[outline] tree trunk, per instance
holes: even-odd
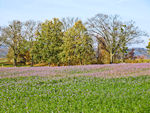
[[[48,63],[49,68],[50,67],[50,63]]]
[[[124,64],[125,60],[125,55],[123,54],[122,61]]]
[[[114,54],[110,53],[110,64],[114,63],[113,62],[113,55]]]
[[[80,65],[82,65],[82,59],[80,57]]]
[[[14,65],[16,68],[17,64],[17,54],[14,54]]]
[[[68,67],[70,64],[70,59],[68,62]]]
[[[33,67],[34,62],[33,55],[31,57],[31,67]]]
[[[98,43],[97,54],[97,63],[99,63],[100,59],[100,43]]]

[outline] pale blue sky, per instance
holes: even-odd
[[[2,26],[7,25],[10,20],[11,22],[14,18],[15,19],[23,21],[31,19],[36,20],[43,21],[47,19],[50,19],[54,17],[61,17],[59,18],[66,17],[78,17],[83,20],[87,20],[85,19],[93,16],[98,13],[113,14],[117,14],[121,16],[123,20],[134,20],[139,27],[143,30],[150,34],[150,0],[0,0],[0,25]],[[138,47],[144,47],[146,46],[148,42],[148,38],[145,38],[145,43],[143,44],[138,45]]]

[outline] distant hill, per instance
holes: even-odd
[[[148,54],[147,49],[143,48],[134,48],[135,50],[135,56],[145,56],[150,59],[150,55]],[[131,50],[130,48],[129,51]]]
[[[150,55],[147,53],[147,49],[143,48],[134,48],[135,50],[135,56],[143,56],[143,55],[150,59]],[[8,48],[5,47],[5,46],[1,46],[3,47],[0,47],[0,58],[2,58],[6,57],[6,56],[8,52]],[[131,49],[128,50],[131,51]],[[96,51],[96,48],[95,49]]]
[[[4,47],[6,46],[1,46],[0,49],[0,58],[5,58],[8,52],[8,48]]]

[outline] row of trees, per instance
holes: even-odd
[[[29,21],[23,22],[15,20],[11,22],[8,26],[0,28],[0,46],[4,44],[9,47],[8,58],[13,60],[15,67],[17,64],[17,62],[30,62],[31,66],[35,63],[40,63],[42,62],[47,63],[50,65],[80,65],[96,63],[113,63],[117,59],[121,59],[123,62],[127,53],[128,45],[135,43],[139,43],[142,42],[142,37],[147,35],[137,27],[133,21],[125,22],[121,21],[120,17],[116,15],[115,16],[102,14],[98,14],[92,18],[88,19],[84,24],[82,21],[77,18],[63,18],[61,21],[57,18],[53,18],[51,21],[47,20],[41,24],[41,22]],[[97,48],[93,46],[97,44]],[[96,39],[96,41],[92,40]]]

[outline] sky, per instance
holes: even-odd
[[[122,21],[127,21],[131,20],[135,21],[137,26],[141,29],[146,32],[150,35],[150,0],[0,0],[0,26],[3,26],[8,25],[10,21],[15,20],[19,20],[23,21],[30,20],[43,21],[47,19],[49,20],[55,17],[59,18],[66,17],[78,17],[84,21],[88,18],[90,18],[99,13],[107,14],[112,15],[116,14],[121,16]],[[149,37],[142,37],[144,38],[144,42],[143,44],[133,45],[133,47],[145,47],[147,46]]]

